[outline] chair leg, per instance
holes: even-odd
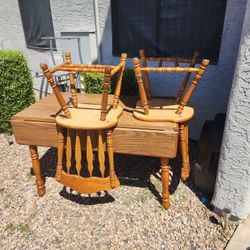
[[[62,128],[59,128],[58,126],[58,158],[57,162],[56,177],[56,178],[59,183],[61,179],[62,169],[63,167],[62,162],[63,158],[64,142],[64,137]]]
[[[112,137],[111,139],[112,131],[110,130],[108,131],[107,132],[107,147],[109,163],[109,172],[111,188],[115,188],[115,178],[114,161],[114,156],[112,142]]]
[[[169,159],[167,158],[162,157],[161,159],[160,157],[161,165],[161,172],[162,190],[162,204],[165,209],[168,209],[170,207],[169,196]]]
[[[30,154],[32,161],[32,165],[36,178],[37,192],[39,196],[43,196],[45,193],[45,188],[42,177],[41,176],[41,171],[40,166],[39,155],[37,150],[37,146],[31,145],[29,145],[29,147]]]
[[[180,124],[179,127],[179,134],[180,146],[182,161],[181,176],[181,178],[184,182],[189,176],[189,164],[188,147],[188,143],[187,139],[188,139],[186,126],[188,126],[185,124]]]

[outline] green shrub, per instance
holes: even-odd
[[[11,129],[10,120],[13,115],[27,107],[31,104],[35,102],[34,94],[32,88],[32,80],[31,73],[28,67],[27,62],[23,55],[21,51],[8,51],[0,50],[0,102],[1,106],[0,111],[0,132],[11,133]]]
[[[84,80],[83,84],[84,84],[85,93],[100,94],[102,93],[103,89],[103,84],[104,74],[100,73],[84,73],[83,76]],[[125,69],[123,76],[123,80],[122,84],[121,95],[137,95],[138,93],[137,82],[134,73],[134,71],[130,69]],[[115,90],[118,73],[112,77],[109,93],[113,94]]]

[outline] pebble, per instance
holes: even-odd
[[[108,193],[112,199],[100,195],[100,203],[92,204],[91,199],[84,195],[78,197],[77,201],[61,193],[63,187],[54,178],[56,162],[56,149],[39,148],[39,153],[42,158],[41,164],[46,177],[46,196],[38,197],[36,193],[35,177],[30,174],[31,162],[27,146],[16,144],[14,137],[6,139],[5,134],[0,134],[0,249],[223,249],[235,230],[234,225],[226,233],[222,230],[221,225],[212,223],[209,217],[214,216],[220,221],[221,219],[203,204],[199,195],[199,191],[195,189],[192,177],[184,183],[180,182],[174,192],[170,197],[171,207],[165,211],[155,195],[155,191],[160,191],[161,187],[160,180],[155,177],[155,172],[159,177],[159,158],[123,155],[115,155],[116,172],[122,183],[121,187]],[[197,156],[197,142],[190,141],[190,155],[193,164]],[[175,170],[180,163],[180,160],[171,160],[171,168]],[[150,190],[149,181],[154,185],[156,190]],[[9,144],[10,139],[14,144]]]

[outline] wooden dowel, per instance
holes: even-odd
[[[152,96],[152,94],[151,89],[149,76],[147,72],[143,72],[143,74],[145,85],[144,83],[145,87],[145,92],[148,100],[150,100]],[[140,51],[139,49],[139,52],[142,64],[143,67],[147,67],[147,63],[146,59],[145,52],[142,48]]]
[[[101,105],[101,115],[100,120],[105,122],[107,113],[108,97],[108,93],[111,79],[111,67],[107,66],[105,69],[104,81],[103,86],[102,100]]]
[[[87,132],[86,137],[87,135],[86,142],[86,152],[87,166],[90,177],[92,177],[93,169],[94,168],[93,165],[93,151],[90,132],[88,129]]]
[[[45,64],[41,64],[41,69],[42,69],[45,76],[47,80],[50,84],[53,90],[60,105],[63,111],[67,118],[71,118],[70,112],[66,103],[63,97],[60,92],[58,87],[53,77],[52,76],[51,72],[48,70],[48,66]]]
[[[138,58],[134,58],[133,60],[135,75],[137,80],[139,91],[141,103],[143,107],[144,111],[146,115],[149,113],[149,107],[147,98],[143,83],[142,78],[142,74],[141,72]]]
[[[158,61],[167,62],[171,62],[175,63],[177,61],[179,63],[190,63],[192,59],[190,58],[175,58],[159,57],[146,57],[145,59],[148,61],[153,61],[158,62],[156,61],[160,62]]]
[[[191,75],[191,72],[187,72],[181,84],[177,94],[176,97],[176,103],[179,103],[180,100],[184,91],[185,90],[189,79]],[[199,52],[195,52],[190,64],[189,67],[195,67],[196,61],[198,60],[199,56]]]
[[[123,76],[124,70],[126,65],[126,61],[127,55],[126,53],[122,53],[121,58],[121,67],[117,78],[116,89],[115,89],[113,105],[112,104],[113,109],[117,109],[117,108],[119,101],[121,89]]]
[[[155,67],[143,67],[142,66],[141,71],[146,72],[170,72],[168,73],[175,72],[177,73],[182,72],[198,72],[199,69],[198,68],[194,68],[186,67],[188,68],[178,67],[159,67],[161,68]]]
[[[104,178],[105,170],[105,158],[104,145],[102,136],[102,132],[100,129],[98,132],[98,156],[99,164],[99,168],[102,178]]]
[[[195,75],[193,80],[185,94],[183,98],[180,100],[178,108],[176,112],[176,114],[181,114],[182,110],[189,100],[191,95],[199,81],[202,77],[209,63],[209,60],[205,59],[203,59],[201,64],[196,74]]]
[[[77,93],[76,88],[74,82],[74,74],[73,72],[69,72],[70,89],[72,97],[72,103],[74,107],[77,107],[78,106]],[[73,64],[72,63],[71,57],[71,53],[68,51],[69,52],[65,52],[66,63],[69,65]]]

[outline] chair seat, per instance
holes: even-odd
[[[170,122],[181,123],[189,121],[193,116],[194,114],[194,108],[185,106],[181,114],[177,114],[175,113],[178,107],[178,105],[165,105],[167,106],[162,106],[159,108],[155,108],[157,107],[152,108],[150,107],[148,116],[145,114],[143,108],[139,107],[134,110],[133,115],[136,119],[144,121],[159,122]]]
[[[71,114],[71,118],[67,118],[62,111],[56,118],[56,123],[61,126],[66,128],[95,130],[102,129],[106,129],[111,128],[116,126],[118,122],[118,118],[121,116],[122,112],[122,108],[118,106],[117,109],[111,109],[111,106],[108,110],[108,111],[105,122],[100,120],[100,116],[101,112],[100,105],[92,105],[94,104],[86,105],[86,103],[83,107],[73,108],[69,108],[70,114]]]

